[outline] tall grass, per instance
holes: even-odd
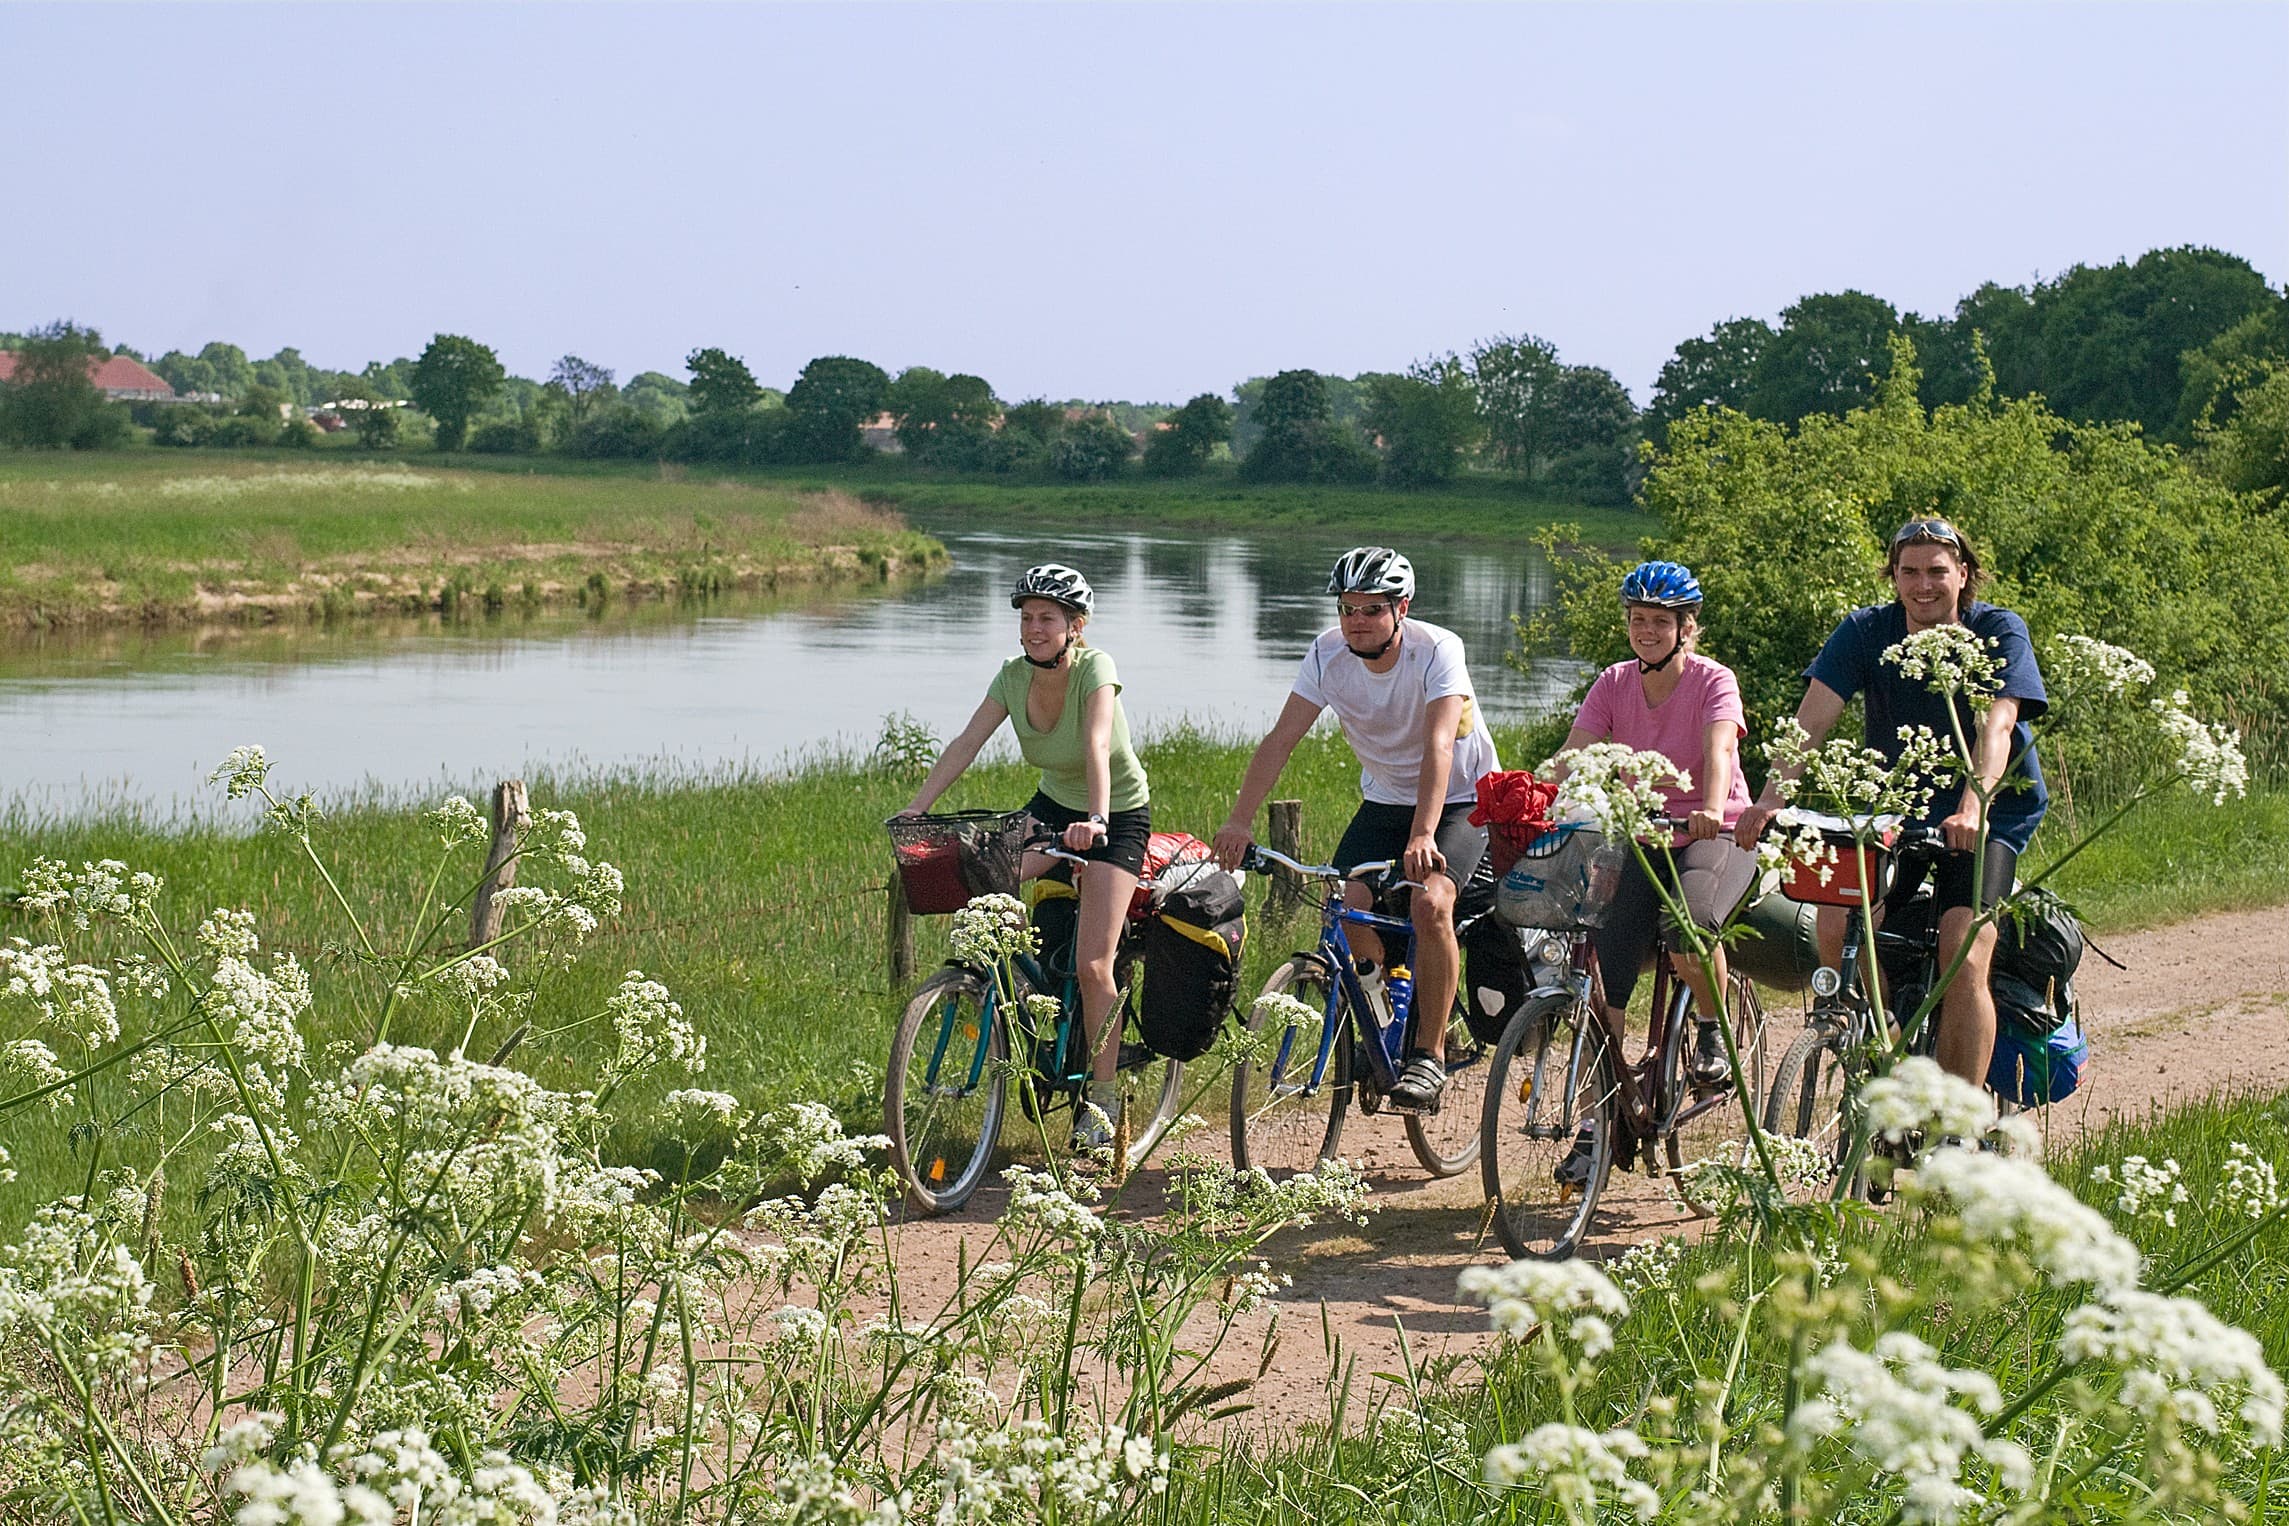
[[[463,598],[490,603],[681,591],[705,593],[827,576],[880,578],[894,568],[942,562],[944,550],[891,515],[845,494],[821,494],[790,486],[685,478],[679,473],[548,476],[443,468],[426,461],[338,456],[249,459],[234,454],[185,452],[0,457],[0,624],[40,625],[112,619],[159,620],[423,608]]]

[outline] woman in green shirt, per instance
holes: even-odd
[[[1081,635],[1093,610],[1093,591],[1081,574],[1059,564],[1029,568],[1016,583],[1010,602],[1019,612],[1020,655],[1003,665],[967,726],[946,747],[906,810],[924,813],[956,782],[1005,719],[1010,721],[1025,761],[1042,770],[1039,789],[1026,809],[1042,827],[1060,832],[1064,846],[1091,862],[1081,877],[1075,953],[1085,1032],[1093,1057],[1090,1111],[1075,1126],[1076,1145],[1093,1150],[1111,1143],[1117,1108],[1117,1042],[1099,1042],[1117,998],[1113,967],[1122,925],[1142,871],[1150,829],[1149,788],[1119,701],[1120,684],[1110,655],[1086,645]],[[1028,879],[1046,872],[1054,861],[1029,854],[1022,871]]]

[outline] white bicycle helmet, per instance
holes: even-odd
[[[1349,593],[1379,593],[1410,600],[1416,591],[1412,566],[1406,557],[1387,547],[1366,546],[1352,549],[1341,557],[1331,572],[1327,588],[1329,595]]]
[[[1011,608],[1020,607],[1025,600],[1036,598],[1048,599],[1082,615],[1093,614],[1093,590],[1084,576],[1070,567],[1055,563],[1037,565],[1026,570],[1018,579],[1010,599]]]

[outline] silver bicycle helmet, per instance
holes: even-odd
[[[1082,615],[1093,614],[1093,590],[1084,576],[1070,567],[1052,563],[1030,567],[1018,578],[1010,599],[1011,608],[1020,607],[1026,599],[1048,599]]]
[[[1347,551],[1334,566],[1326,590],[1332,596],[1347,593],[1378,593],[1411,600],[1415,591],[1414,571],[1407,558],[1388,547],[1364,546]]]

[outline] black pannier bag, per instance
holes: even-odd
[[[1494,1045],[1529,993],[1531,981],[1521,932],[1492,915],[1497,879],[1489,856],[1460,891],[1455,910],[1463,956],[1465,1017],[1471,1035],[1481,1043]]]
[[[1155,1052],[1180,1061],[1194,1060],[1212,1048],[1231,1004],[1246,940],[1244,896],[1239,881],[1212,863],[1173,864],[1155,881],[1152,914],[1143,931],[1144,974],[1139,1014],[1144,1039]]]
[[[1029,885],[1032,924],[1038,936],[1039,958],[1045,972],[1054,980],[1073,974],[1076,967],[1076,941],[1079,906],[1078,893],[1071,882],[1072,868],[1061,863],[1056,870]]]
[[[2057,896],[2039,887],[2015,892],[2000,918],[1992,966],[2039,990],[2068,983],[2078,968],[2086,941],[2073,911]]]

